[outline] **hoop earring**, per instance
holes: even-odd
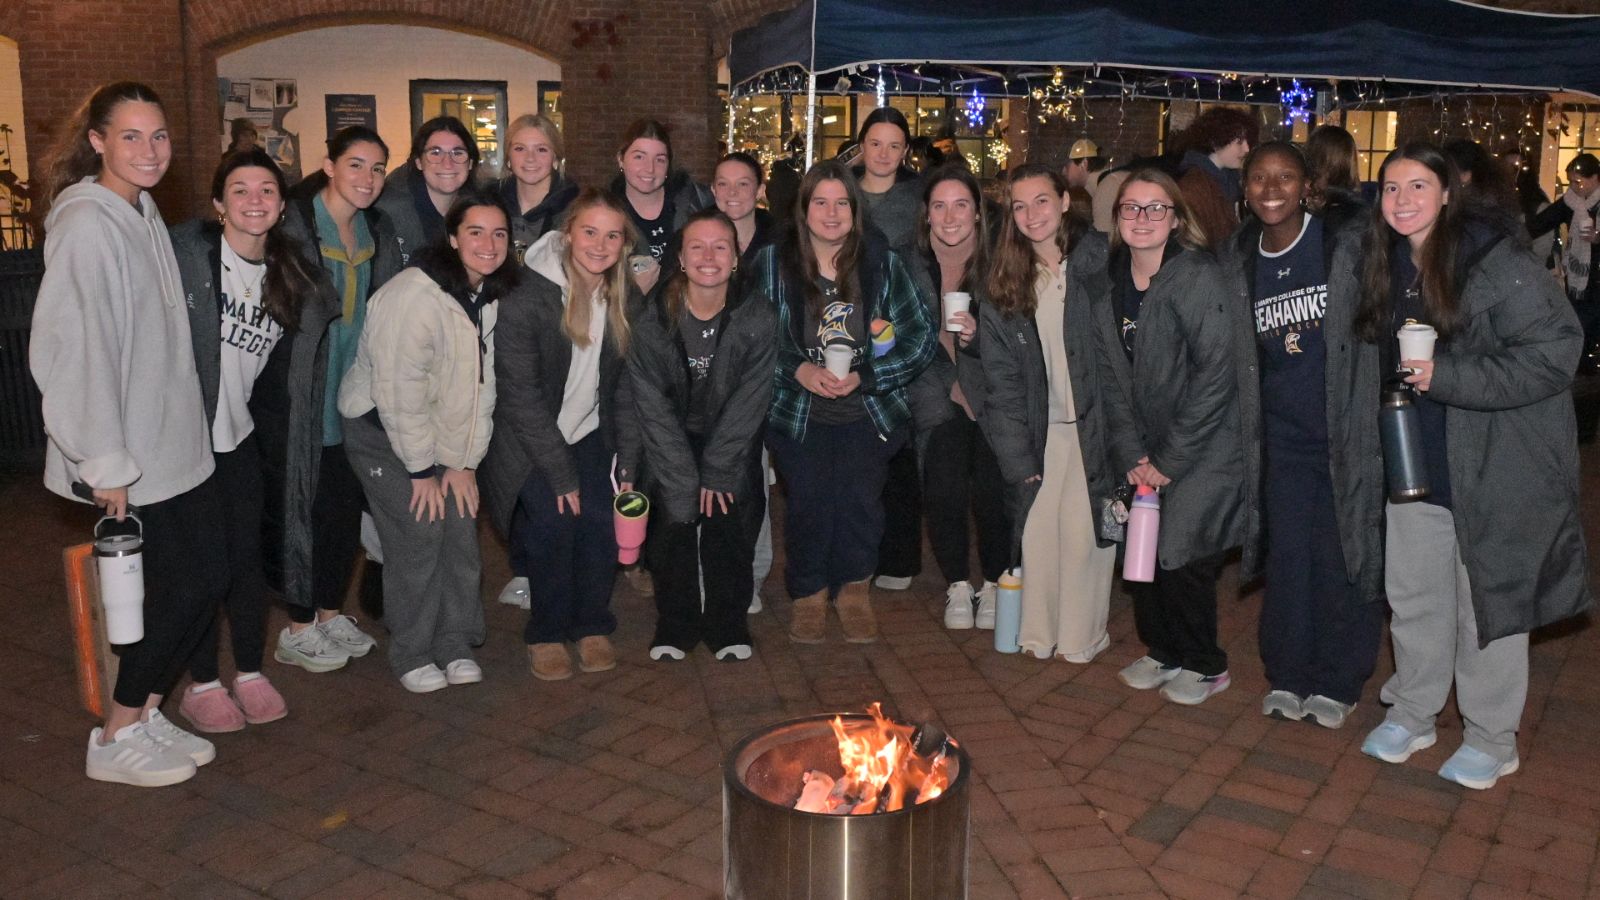
[[[218,213],[217,217],[217,221],[220,226],[225,226],[226,222],[224,213]]]

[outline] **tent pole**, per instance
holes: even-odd
[[[815,50],[816,36],[817,0],[813,0],[811,33],[810,64],[807,72],[806,137],[806,169],[810,166],[814,158],[816,109],[816,87],[815,82],[816,54]]]

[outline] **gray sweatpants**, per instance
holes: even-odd
[[[483,603],[480,594],[481,566],[476,520],[458,514],[453,496],[446,499],[444,520],[419,523],[409,508],[412,485],[404,464],[396,457],[383,430],[366,419],[346,419],[345,424],[345,449],[355,473],[363,486],[385,555],[384,573],[385,621],[392,635],[389,644],[390,666],[397,677],[432,663],[442,668],[457,659],[473,659],[471,648],[482,644],[485,638]]]
[[[1503,762],[1517,754],[1515,738],[1525,704],[1528,682],[1528,635],[1520,634],[1496,639],[1480,650],[1467,571],[1461,559],[1451,511],[1430,503],[1387,504],[1386,588],[1392,613],[1391,632],[1397,671],[1382,687],[1381,700],[1392,705],[1386,717],[1416,734],[1431,731],[1454,682],[1459,710],[1465,723],[1465,743]]]

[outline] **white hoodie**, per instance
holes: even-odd
[[[127,487],[130,504],[149,505],[183,494],[203,482],[215,469],[177,263],[167,230],[151,196],[141,191],[139,208],[87,177],[58,195],[46,221],[45,270],[32,320],[29,368],[43,395],[43,418],[49,439],[44,480],[48,489],[69,498],[74,480],[101,489]]]
[[[597,302],[590,319],[588,347],[573,346],[557,426],[568,445],[574,445],[599,427],[599,366],[607,319],[605,306]],[[572,303],[571,291],[563,265],[567,244],[566,234],[558,230],[546,234],[525,252],[524,261],[528,268],[549,280],[562,289],[563,305]]]

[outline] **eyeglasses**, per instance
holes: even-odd
[[[447,158],[454,163],[463,163],[469,159],[469,153],[465,148],[457,147],[447,150],[440,147],[429,147],[424,152],[424,156],[429,164],[440,165]]]
[[[1142,212],[1150,222],[1156,222],[1164,220],[1168,212],[1173,207],[1169,204],[1158,202],[1154,202],[1144,205],[1125,203],[1118,206],[1119,215],[1122,220],[1133,221],[1138,219]]]

